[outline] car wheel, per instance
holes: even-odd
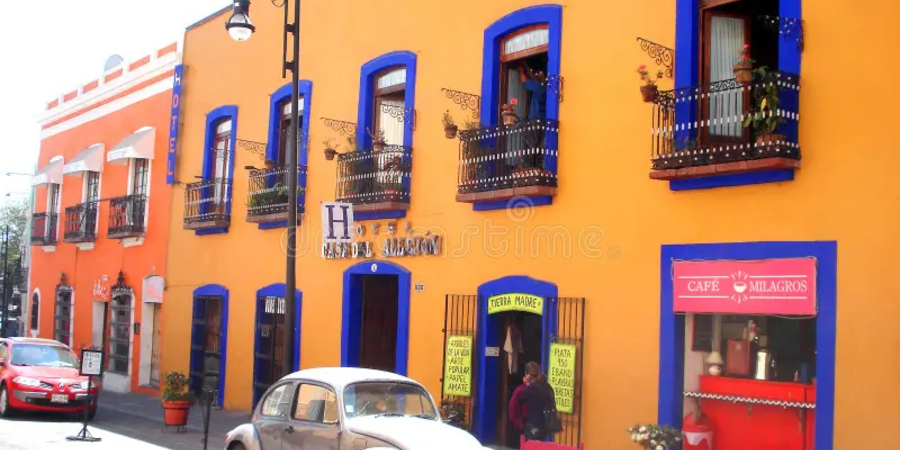
[[[4,384],[0,389],[0,417],[6,418],[11,417],[14,413],[13,408],[10,406],[8,389]]]

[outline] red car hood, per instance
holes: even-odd
[[[48,381],[55,380],[72,380],[76,382],[80,382],[87,381],[87,377],[80,376],[77,368],[61,367],[35,366],[13,366],[16,375]]]

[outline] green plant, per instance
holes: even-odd
[[[450,114],[448,109],[443,115],[442,122],[444,128],[451,128],[455,126],[457,126],[456,125],[452,116]]]
[[[184,401],[193,402],[193,396],[190,392],[189,387],[190,381],[188,377],[181,373],[177,372],[168,372],[164,378],[164,385],[160,401],[165,402]]]
[[[637,68],[636,72],[640,75],[640,79],[645,82],[645,86],[655,86],[659,79],[663,78],[664,74],[662,70],[658,71],[655,78],[649,76],[649,72],[646,65],[642,65]]]
[[[440,410],[443,422],[450,425],[461,429],[468,430],[468,424],[465,417],[466,409],[464,404],[446,400],[442,402]]]
[[[764,66],[754,70],[754,76],[756,79],[756,83],[753,88],[754,105],[751,111],[744,120],[743,125],[745,128],[750,127],[759,135],[767,135],[775,132],[779,124],[786,120],[778,114],[779,100],[777,83],[767,79],[767,68]]]
[[[677,448],[682,439],[681,435],[681,431],[671,427],[654,424],[638,424],[626,431],[631,435],[631,440],[647,450],[664,450]]]

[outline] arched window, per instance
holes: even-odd
[[[40,295],[36,290],[32,296],[30,325],[30,329],[34,331],[38,330],[39,321],[40,305]]]

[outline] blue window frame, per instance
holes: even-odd
[[[225,174],[228,181],[233,180],[233,176],[235,161],[235,156],[234,152],[238,127],[238,107],[234,105],[225,105],[212,110],[207,114],[204,147],[202,171],[202,180],[207,181],[217,177],[216,170],[216,163],[217,157],[215,149],[218,126],[228,121],[232,123],[226,151],[222,157],[226,158]],[[230,216],[232,204],[232,190],[229,182],[227,186],[223,186],[220,194],[224,203],[225,213]],[[198,235],[204,235],[228,233],[228,226],[194,231]],[[206,199],[216,195],[216,188],[204,190],[202,196]],[[208,208],[208,203],[204,203],[203,208]]]
[[[497,125],[499,117],[500,80],[500,70],[501,42],[505,37],[524,28],[539,25],[546,25],[549,32],[547,56],[547,73],[560,74],[561,59],[562,5],[539,5],[522,9],[511,13],[498,20],[485,29],[483,49],[481,122],[484,127]],[[521,201],[501,200],[497,201],[475,203],[472,208],[478,211],[511,208],[521,206]],[[556,121],[559,116],[559,104],[552,90],[548,89],[546,103],[546,119]],[[547,196],[529,198],[529,206],[552,205],[552,197]],[[555,139],[547,142],[547,146],[555,151],[558,144]],[[556,174],[557,168],[555,163],[547,165],[547,169]]]

